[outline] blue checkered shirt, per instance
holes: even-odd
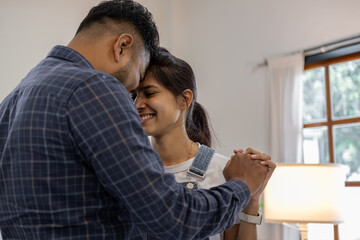
[[[176,182],[173,175],[164,173],[164,169],[157,153],[151,148],[146,134],[141,126],[137,112],[124,86],[114,77],[94,69],[88,61],[76,51],[64,46],[55,46],[46,58],[39,63],[1,103],[0,109],[0,228],[4,239],[145,239],[147,234],[158,239],[192,239],[196,236],[202,238],[222,231],[233,223],[235,216],[247,203],[250,197],[248,188],[242,181],[234,180],[209,190],[188,191]]]

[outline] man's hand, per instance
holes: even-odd
[[[272,175],[276,167],[276,164],[272,161],[270,156],[264,153],[262,153],[258,151],[251,148],[247,148],[245,151],[241,149],[238,149],[234,150],[235,155],[236,153],[249,154],[252,160],[260,160],[260,164],[261,164],[268,167],[268,170],[263,182],[261,186],[258,190],[258,191],[253,194],[252,195],[252,200],[258,201],[267,184],[267,183]]]
[[[249,188],[251,195],[257,194],[263,183],[268,172],[268,168],[267,165],[262,165],[260,160],[253,160],[249,154],[245,154],[240,152],[236,152],[231,158],[228,162],[223,171],[223,175],[227,181],[235,179],[243,181]]]

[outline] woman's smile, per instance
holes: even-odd
[[[151,119],[156,115],[154,114],[141,114],[140,116],[141,120],[141,124],[143,124]]]

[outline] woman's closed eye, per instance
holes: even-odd
[[[144,92],[145,97],[149,98],[155,95],[157,93],[155,92]]]

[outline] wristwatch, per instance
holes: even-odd
[[[259,212],[257,216],[255,216],[246,214],[242,212],[240,212],[239,215],[240,220],[248,223],[252,223],[255,224],[260,225],[262,221],[262,214],[260,213]]]

